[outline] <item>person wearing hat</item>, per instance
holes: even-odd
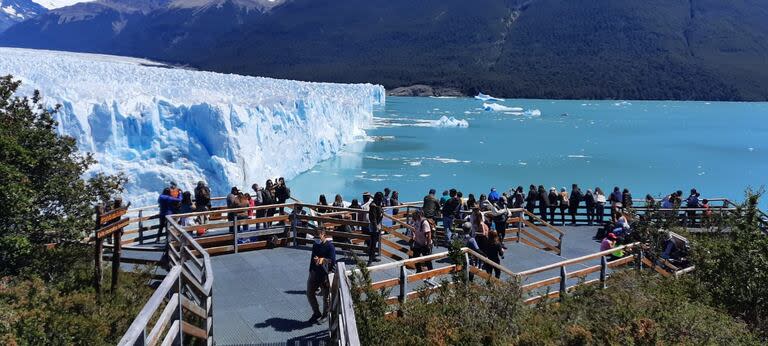
[[[570,198],[569,200],[569,195],[565,187],[561,187],[558,197],[558,201],[561,219],[561,224],[565,226],[565,211],[569,208]],[[553,220],[554,222],[554,217]]]
[[[550,223],[554,224],[555,216],[556,211],[558,207],[560,199],[560,195],[557,193],[557,189],[555,187],[551,187],[548,194],[549,206],[550,219]],[[561,209],[562,211],[562,207],[561,205]]]
[[[496,203],[500,198],[500,196],[495,187],[492,187],[489,194],[488,195],[488,200],[492,203]]]
[[[239,195],[240,193],[238,187],[232,187],[230,194],[227,195],[226,200],[227,209],[231,209],[238,208],[239,204]],[[228,222],[233,223],[236,217],[236,213],[232,212],[228,212]],[[232,233],[235,231],[234,224],[229,227],[229,232]]]

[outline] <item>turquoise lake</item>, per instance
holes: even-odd
[[[399,192],[401,201],[419,201],[431,187],[439,191],[454,187],[467,194],[487,193],[492,186],[502,191],[521,185],[527,188],[530,184],[570,188],[571,183],[577,183],[584,189],[599,186],[605,191],[617,186],[629,188],[637,199],[647,194],[660,195],[680,189],[686,193],[695,186],[705,197],[726,197],[742,201],[745,188],[765,186],[768,175],[768,103],[677,102],[673,101],[617,101],[527,100],[483,101],[470,98],[430,98],[388,97],[385,105],[375,111],[375,126],[366,131],[370,138],[349,145],[338,155],[291,180],[289,184],[295,196],[305,201],[317,201],[319,193],[326,194],[329,200],[338,192],[348,201],[366,191],[375,192],[388,187]],[[483,110],[483,103],[493,103],[507,107],[521,107],[526,114]],[[442,116],[468,121],[468,127],[434,127]],[[767,205],[765,197],[760,206]]]

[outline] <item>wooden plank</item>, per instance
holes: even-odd
[[[170,346],[174,344],[179,334],[180,325],[179,324],[179,320],[175,320],[172,324],[162,342],[161,346]]]
[[[410,249],[399,244],[391,241],[385,238],[380,238],[380,240],[383,244],[402,252],[405,254],[410,255]]]
[[[647,258],[643,256],[642,260],[642,264],[643,262],[646,266],[650,267],[660,274],[665,277],[669,277],[673,275],[662,268],[656,265]]]
[[[524,303],[528,305],[537,303],[544,299],[558,298],[560,296],[560,292],[558,291],[552,291],[554,292],[550,292],[547,294],[541,295],[529,298],[524,301]]]
[[[628,256],[623,258],[609,262],[607,264],[609,268],[613,268],[621,266],[635,261],[635,257],[633,256]]]
[[[540,243],[545,247],[555,252],[559,252],[559,249],[556,247],[547,243],[543,240],[533,235],[526,230],[525,229],[521,229],[519,233],[524,234],[526,235],[533,240],[534,240]]]
[[[528,222],[525,222],[526,226],[527,224],[529,228],[530,229],[534,230],[543,235],[558,243],[561,242],[559,238],[552,235],[539,227]]]
[[[385,289],[388,288],[397,286],[401,283],[400,282],[399,278],[394,278],[390,279],[387,279],[379,281],[372,283],[371,288],[375,290]]]
[[[271,223],[278,222],[289,221],[289,215],[285,214],[287,215],[282,215],[269,217],[250,219],[246,219],[238,220],[238,225],[252,225],[262,223]]]
[[[206,319],[207,315],[206,310],[190,300],[186,297],[182,297],[182,304],[183,308],[202,319]]]
[[[182,321],[182,331],[184,334],[192,336],[197,338],[201,340],[204,340],[208,338],[208,336],[207,332],[203,329],[193,325],[185,321]]]
[[[129,219],[125,218],[96,230],[95,233],[96,238],[102,239],[121,229],[129,225]]]
[[[596,265],[590,267],[575,271],[569,273],[568,272],[566,277],[569,278],[579,278],[588,276],[588,275],[593,273],[598,272],[602,269],[600,265]]]
[[[486,272],[485,271],[473,266],[470,266],[470,272],[476,275],[480,276],[480,277],[493,282],[500,282],[501,280],[496,278]]]
[[[390,230],[385,230],[385,232],[394,236],[402,240],[406,241],[410,241],[410,237],[407,236],[395,230],[389,231]]]
[[[171,320],[174,315],[177,311],[178,301],[178,293],[174,293],[168,301],[160,316],[151,330],[147,338],[148,342],[146,343],[149,345],[155,345],[159,340],[159,338],[163,331]]]
[[[387,250],[382,248],[380,251],[381,251],[381,254],[385,256],[393,259],[396,261],[401,261],[406,259],[401,256],[396,254],[395,254]]]
[[[430,270],[425,271],[407,276],[407,282],[412,282],[421,281],[430,278],[436,277],[436,276],[448,274],[457,270],[456,265],[452,265],[446,267]]]
[[[108,223],[121,217],[127,213],[128,209],[127,207],[122,207],[120,208],[108,211],[104,213],[100,214],[99,220],[102,225]]]
[[[522,286],[521,289],[524,292],[528,292],[533,290],[539,288],[552,285],[555,284],[560,283],[560,277],[558,276],[559,277],[555,277],[538,281],[528,284]]]

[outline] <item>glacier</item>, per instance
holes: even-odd
[[[30,95],[35,88],[40,91],[47,105],[62,104],[56,117],[60,134],[75,137],[80,151],[93,153],[98,162],[88,170],[88,175],[101,172],[106,174],[123,173],[129,179],[124,197],[135,205],[154,204],[160,190],[174,180],[183,190],[192,190],[198,180],[207,181],[215,195],[224,195],[233,185],[250,190],[251,183],[263,184],[266,179],[281,176],[289,179],[338,153],[344,145],[365,136],[364,130],[372,124],[374,106],[385,102],[385,91],[382,86],[369,84],[343,84],[303,82],[174,68],[144,59],[89,54],[6,48],[0,48],[0,75],[10,74],[23,82],[19,95]]]

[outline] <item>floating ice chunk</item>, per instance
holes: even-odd
[[[633,104],[627,101],[621,101],[619,102],[614,103],[614,106],[628,106]]]
[[[483,109],[486,111],[507,112],[523,112],[524,110],[523,108],[519,107],[511,107],[502,105],[495,103],[483,103]]]
[[[419,174],[419,177],[428,177],[431,175],[429,174]]]
[[[541,116],[541,111],[538,109],[531,109],[533,110],[529,110],[525,111],[525,115],[534,117]]]
[[[749,147],[748,150],[749,151],[751,152],[755,150],[753,147]]]
[[[412,166],[420,166],[422,163],[422,161],[418,160],[420,161],[410,161],[405,163],[409,165]]]
[[[591,158],[591,156],[577,154],[575,155],[568,155],[568,158]]]
[[[474,98],[479,100],[486,101],[504,101],[504,99],[492,97],[492,96],[479,92]]]
[[[465,128],[469,127],[469,123],[465,120],[461,119],[461,120],[451,117],[442,116],[442,117],[433,123],[434,127],[458,127]]]

